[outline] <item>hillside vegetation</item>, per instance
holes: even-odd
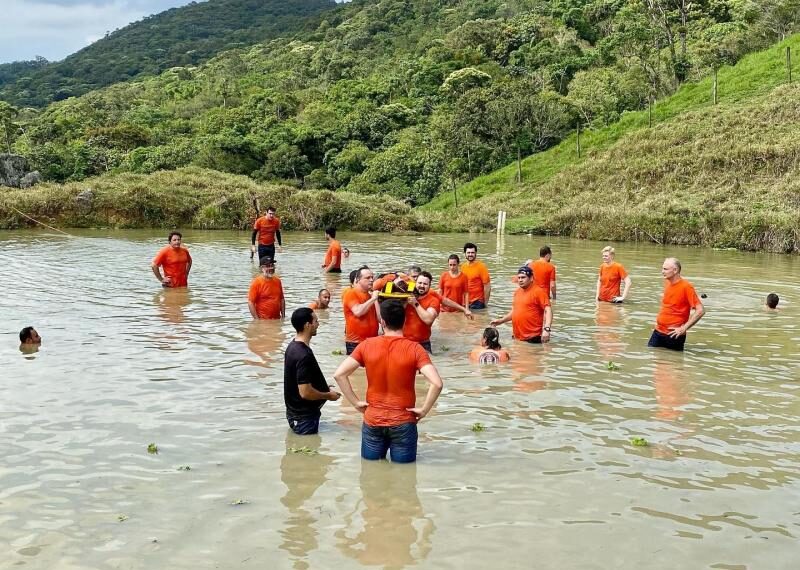
[[[104,176],[79,183],[45,184],[23,190],[1,189],[0,194],[0,229],[15,229],[37,225],[31,218],[55,227],[174,228],[189,227],[209,229],[249,229],[256,215],[253,204],[255,199],[262,209],[272,204],[278,207],[284,228],[309,231],[330,226],[366,231],[420,230],[424,228],[407,205],[383,198],[358,196],[346,192],[304,191],[289,187],[270,184],[259,184],[245,177],[196,168],[188,168],[149,175],[128,174]]]
[[[700,78],[719,65],[737,62],[744,54],[770,45],[795,26],[797,0],[548,0],[361,0],[321,13],[311,30],[250,47],[227,51],[203,65],[173,67],[157,77],[137,79],[56,103],[36,116],[0,105],[0,122],[7,144],[26,157],[50,181],[73,181],[106,173],[147,173],[192,165],[296,186],[387,196],[418,206],[464,182],[559,143],[579,125],[586,131],[615,123],[626,111],[646,108],[648,100],[669,95],[680,85]]]
[[[308,18],[336,6],[334,0],[210,0],[170,10],[151,16],[112,32],[96,42],[58,62],[50,63],[43,59],[0,65],[0,99],[20,107],[38,107],[143,75],[156,75],[171,67],[196,65],[225,50],[249,45],[299,31],[305,26],[319,24]]]
[[[647,112],[627,113],[620,122],[582,136],[583,156],[579,160],[574,136],[558,146],[522,161],[523,184],[515,183],[516,168],[509,167],[477,179],[458,190],[459,204],[456,208],[452,192],[425,207],[424,218],[435,227],[455,230],[495,228],[498,209],[509,212],[508,229],[517,232],[552,233],[603,240],[637,240],[783,252],[800,252],[800,129],[800,85],[786,84],[785,47],[800,51],[800,35],[769,50],[749,56],[737,65],[718,72],[719,104],[711,102],[711,78],[685,87],[674,96],[659,103],[654,112],[654,125],[649,129]]]

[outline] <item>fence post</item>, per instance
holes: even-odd
[[[718,89],[717,70],[718,69],[714,68],[713,73],[713,85],[712,89],[713,99],[713,104],[716,105],[718,101]]]
[[[791,83],[792,81],[792,74],[791,55],[791,51],[790,46],[786,46],[786,61],[788,76],[788,82]]]
[[[652,97],[648,95],[648,128],[652,127]]]

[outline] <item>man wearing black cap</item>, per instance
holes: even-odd
[[[511,321],[512,323],[513,334],[516,339],[532,343],[544,343],[549,342],[551,333],[552,313],[549,296],[545,290],[533,284],[533,272],[527,265],[519,268],[517,275],[518,288],[515,292],[511,311],[502,318],[491,321],[492,327]]]
[[[265,256],[260,259],[261,275],[255,277],[251,284],[248,295],[248,305],[250,312],[254,319],[276,319],[285,317],[285,302],[281,280],[274,275],[275,263],[273,257]]]

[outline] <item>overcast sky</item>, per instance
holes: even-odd
[[[187,4],[192,0],[0,0],[0,63],[33,59],[38,55],[52,61],[59,60],[104,36],[107,31],[112,31],[144,17],[174,7]]]

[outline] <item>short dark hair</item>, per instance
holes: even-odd
[[[363,265],[356,270],[357,272],[354,281],[355,283],[355,280],[360,280],[362,276],[362,272],[365,270],[370,270],[370,269],[367,265]]]
[[[466,242],[468,243],[465,243],[463,249],[464,253],[466,253],[467,249],[473,249],[477,252],[478,249],[476,244],[470,242]]]
[[[458,263],[460,263],[460,259],[458,255],[456,254],[452,254],[448,257],[448,261],[450,260],[454,260]]]
[[[331,237],[331,238],[335,238],[336,236],[336,228],[332,226],[325,229],[325,234]]]
[[[169,233],[168,238],[168,242],[171,242],[172,237],[176,235],[182,239],[182,235],[180,232],[176,231],[173,231]]]
[[[552,255],[552,251],[550,247],[545,245],[540,248],[539,253],[540,257],[544,257],[547,255]]]
[[[776,308],[779,302],[779,296],[775,293],[769,293],[766,299],[766,304],[769,308],[774,309]]]
[[[501,348],[501,345],[499,341],[499,332],[496,328],[492,327],[488,327],[484,329],[483,338],[486,340],[487,348],[494,350],[497,350]]]
[[[34,326],[26,326],[20,331],[19,336],[20,342],[23,343],[27,342],[28,340],[32,338],[32,333],[34,330]]]
[[[298,333],[304,330],[305,325],[313,322],[314,311],[308,307],[302,307],[297,309],[292,313],[291,320],[292,325]]]
[[[349,280],[351,285],[353,285],[354,284],[360,270],[361,269],[353,269],[349,274]]]
[[[381,318],[384,322],[386,327],[388,330],[397,331],[402,329],[405,321],[405,303],[392,299],[387,299],[380,303],[380,312]]]
[[[275,213],[276,212],[276,208],[275,207],[270,205],[271,206],[268,206],[266,211]]]
[[[427,271],[423,271],[419,273],[419,277],[420,276],[428,278],[429,282],[432,283],[433,281],[433,277],[431,273]]]
[[[318,297],[324,292],[328,292],[330,293],[328,289],[326,288],[321,288],[318,293]]]

